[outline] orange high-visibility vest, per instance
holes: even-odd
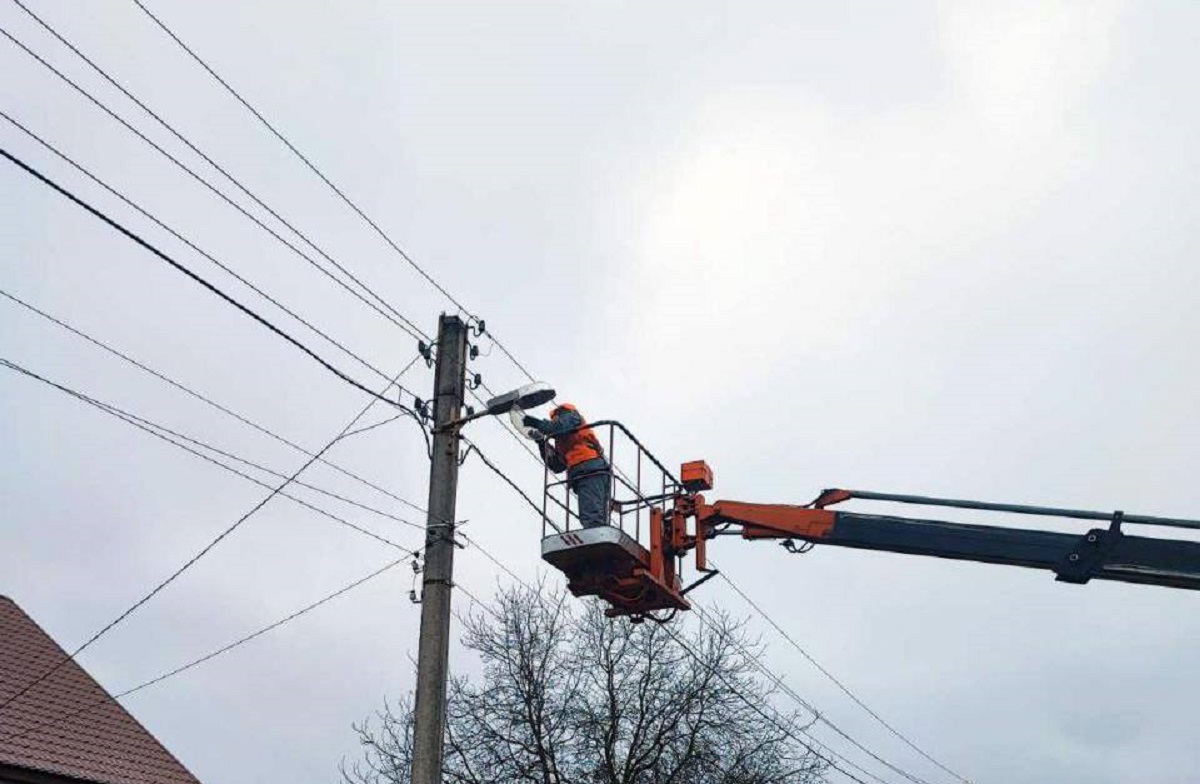
[[[555,448],[560,457],[564,460],[569,469],[589,460],[603,457],[603,449],[592,428],[584,427],[572,433],[555,437]],[[561,410],[578,411],[572,404],[563,404],[556,408],[552,417]]]

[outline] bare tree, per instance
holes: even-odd
[[[737,623],[713,614],[711,628],[629,623],[607,619],[597,603],[580,604],[562,592],[519,587],[503,588],[491,607],[477,608],[463,620],[463,643],[480,656],[483,669],[478,680],[455,676],[449,689],[444,780],[450,784],[490,784],[494,782],[527,782],[531,784],[805,784],[822,780],[822,762],[796,739],[803,726],[797,713],[768,721],[763,711],[775,691],[756,677],[753,660],[762,650]],[[411,761],[412,720],[411,701],[396,708],[385,702],[384,709],[355,729],[365,749],[361,759],[341,765],[344,784],[408,784]]]

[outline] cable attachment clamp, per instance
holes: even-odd
[[[1121,527],[1124,517],[1124,511],[1117,511],[1112,515],[1109,529],[1094,529],[1079,538],[1070,551],[1055,569],[1056,580],[1076,584],[1084,584],[1101,571],[1108,558],[1124,536]]]
[[[414,396],[413,408],[422,423],[428,423],[432,417],[430,410],[430,402]]]

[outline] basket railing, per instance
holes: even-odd
[[[589,426],[595,433],[603,446],[607,467],[601,471],[609,476],[608,489],[607,522],[643,544],[643,521],[649,522],[651,508],[662,507],[681,490],[680,481],[620,422],[605,420],[584,425],[566,433],[572,433]],[[547,535],[547,526],[561,527],[560,533],[581,528],[577,499],[573,497],[572,484],[588,474],[570,475],[566,472],[561,478],[546,467],[544,471],[543,515],[543,538]]]

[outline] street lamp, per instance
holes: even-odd
[[[515,389],[492,398],[486,403],[486,409],[447,423],[433,432],[446,431],[459,428],[467,423],[486,416],[497,416],[505,414],[516,408],[524,410],[534,408],[551,401],[556,395],[555,390],[544,382],[535,382]]]
[[[534,408],[550,401],[556,396],[555,390],[545,383],[541,382],[535,382],[510,391],[488,400],[486,414],[491,415],[498,415],[508,413],[512,408],[529,409]]]

